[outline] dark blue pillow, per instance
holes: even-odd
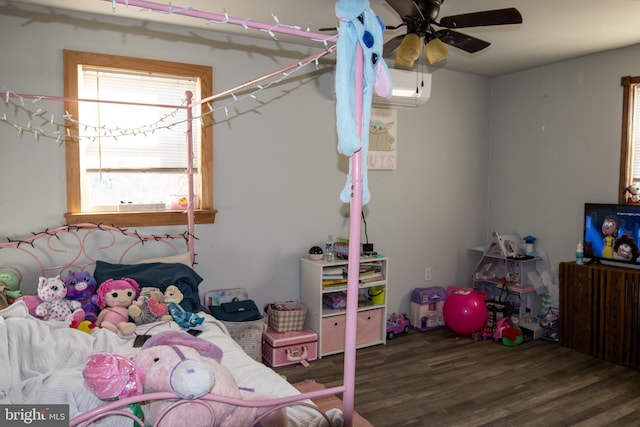
[[[195,313],[204,309],[200,302],[198,287],[203,279],[195,271],[185,264],[179,263],[157,263],[135,264],[113,264],[103,261],[97,260],[95,268],[94,277],[99,285],[108,279],[132,278],[142,287],[158,287],[163,293],[169,285],[176,285],[182,293],[184,298],[180,304],[186,311]]]

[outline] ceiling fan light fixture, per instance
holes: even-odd
[[[419,36],[414,33],[410,33],[405,36],[402,41],[398,49],[396,54],[395,59],[396,64],[407,67],[413,67],[415,61],[419,58],[420,54],[421,46],[421,41]]]
[[[425,51],[427,59],[430,64],[434,64],[442,60],[448,56],[448,50],[445,44],[438,38],[434,38],[425,45]]]

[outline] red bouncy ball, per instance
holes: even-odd
[[[447,326],[455,332],[462,334],[472,334],[481,330],[487,321],[488,311],[486,305],[485,300],[481,294],[475,291],[469,289],[467,290],[457,290],[447,297],[444,303],[443,310],[443,317]]]

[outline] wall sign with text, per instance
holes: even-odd
[[[397,157],[397,110],[372,108],[371,113],[369,129],[369,149],[367,161],[369,169],[395,170]]]

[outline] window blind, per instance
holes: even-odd
[[[168,171],[185,170],[187,166],[186,110],[170,108],[90,102],[80,102],[79,113],[82,123],[93,124],[80,129],[81,141],[83,151],[82,168],[86,171]],[[197,78],[189,78],[128,72],[116,70],[83,67],[79,98],[164,105],[185,105],[185,92],[199,93]],[[199,157],[199,126],[196,119],[193,124],[195,159]],[[194,111],[194,117],[199,117],[199,111]],[[194,168],[199,164],[194,160]]]

